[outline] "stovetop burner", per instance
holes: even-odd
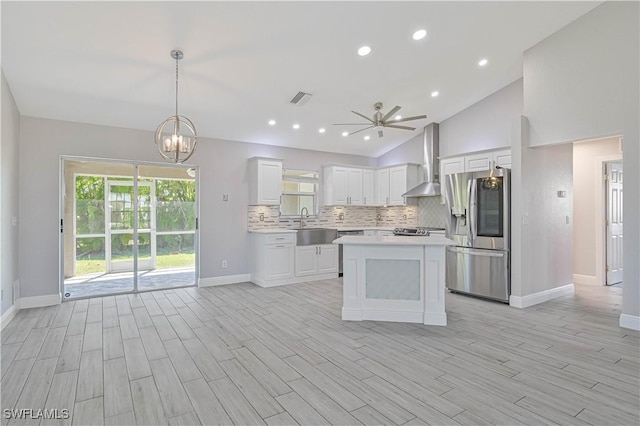
[[[444,228],[430,227],[405,228],[398,227],[393,230],[394,235],[409,236],[429,236],[432,231],[444,231]]]

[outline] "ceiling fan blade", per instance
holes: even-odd
[[[382,130],[378,130],[378,137],[381,138],[384,136],[383,132]]]
[[[397,120],[391,120],[391,123],[397,123],[409,121],[414,120],[427,118],[427,116],[425,115],[419,115],[421,116],[416,116],[404,118]]]
[[[402,108],[399,106],[395,106],[394,108],[389,111],[386,115],[385,114],[381,120],[382,122],[386,121],[389,117],[393,116],[396,112],[400,110]]]
[[[363,131],[367,130],[371,128],[373,128],[373,126],[368,126],[368,127],[361,129],[351,133],[349,133],[349,136]]]
[[[354,125],[365,126],[369,124],[367,123],[333,123],[333,125]]]
[[[415,128],[406,126],[389,125],[385,125],[384,127],[389,128],[401,129],[406,130],[415,130]]]
[[[372,123],[373,123],[373,120],[370,118],[362,114],[355,111],[350,111],[353,113],[363,118]]]

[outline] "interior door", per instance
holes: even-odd
[[[108,260],[107,264],[108,272],[130,272],[134,270],[134,189],[132,181],[109,181],[107,195],[107,256]],[[149,182],[138,182],[138,270],[145,270],[155,269],[156,258],[155,229],[155,205],[153,201],[155,197],[153,185]]]
[[[606,216],[607,220],[606,235],[606,284],[610,285],[622,282],[623,266],[623,168],[621,163],[606,163],[607,186],[606,193],[607,198],[606,203]]]

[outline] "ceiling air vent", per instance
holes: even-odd
[[[312,96],[311,94],[300,91],[290,100],[290,103],[295,105],[302,106],[308,102],[311,98]]]

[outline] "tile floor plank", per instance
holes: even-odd
[[[145,353],[143,344],[140,338],[123,340],[124,353],[128,372],[129,380],[135,380],[152,375],[148,360]]]
[[[128,376],[127,374],[125,358],[115,358],[117,359],[105,360],[104,365],[104,412],[105,418],[112,417],[125,413],[133,412],[133,407]]]
[[[82,426],[86,425],[99,426],[104,424],[103,405],[103,397],[97,397],[97,398],[76,402],[74,406],[72,424],[74,426]]]
[[[290,392],[290,393],[279,396],[275,398],[300,425],[330,425],[330,423],[325,419],[306,402],[295,392]]]
[[[184,383],[184,387],[188,395],[198,417],[203,424],[225,425],[231,423],[231,420],[222,406],[205,380],[201,378]]]
[[[167,425],[168,421],[165,415],[157,388],[152,377],[145,377],[143,378],[131,381],[131,390],[136,420],[136,424],[141,425]]]
[[[214,394],[220,402],[231,419],[235,424],[244,425],[260,425],[265,424],[260,416],[249,402],[245,398],[242,393],[238,390],[231,380],[227,378],[222,378],[208,383]]]
[[[82,353],[81,357],[76,396],[76,402],[92,399],[103,396],[103,368],[102,349]]]
[[[180,381],[175,371],[171,362],[168,358],[150,360],[150,364],[153,375],[165,413],[168,418],[172,418],[190,413],[194,410]]]

